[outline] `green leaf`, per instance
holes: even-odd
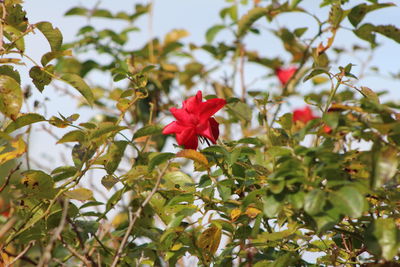
[[[213,26],[207,30],[206,35],[206,41],[209,43],[211,43],[214,39],[217,34],[222,30],[226,28],[226,26],[222,25],[215,25]]]
[[[62,180],[73,176],[78,171],[76,167],[72,166],[60,166],[52,171],[53,179],[56,183],[57,182]]]
[[[372,90],[370,88],[363,86],[361,86],[361,92],[363,95],[365,97],[371,101],[378,104],[380,103],[378,95]]]
[[[304,209],[308,214],[313,215],[320,213],[323,209],[325,204],[326,199],[326,195],[325,192],[319,189],[315,189],[307,193],[307,194],[304,201]]]
[[[85,136],[86,137],[84,132],[80,130],[74,130],[65,134],[61,139],[57,141],[57,145],[58,144],[69,142],[82,142],[85,140]]]
[[[88,10],[85,8],[77,7],[75,7],[70,9],[63,15],[67,16],[78,15],[82,16],[86,16],[88,14]]]
[[[102,178],[101,182],[104,187],[108,190],[112,189],[113,186],[118,182],[120,181],[112,175],[106,175]]]
[[[217,189],[223,201],[228,201],[231,195],[231,188],[227,186],[221,185],[217,185]]]
[[[4,75],[0,75],[0,110],[5,116],[9,117],[14,120],[16,120],[22,106],[23,99],[23,95],[22,91],[18,82],[9,76]]]
[[[241,120],[248,121],[248,122],[251,121],[252,115],[252,111],[250,107],[246,103],[242,102],[237,102],[233,103],[226,105],[226,107],[230,113],[231,113],[237,118]]]
[[[93,193],[91,190],[84,188],[76,188],[78,189],[71,190],[64,193],[65,196],[71,199],[79,200],[81,201],[85,201],[90,199],[93,197]]]
[[[161,134],[163,127],[159,125],[148,125],[136,131],[134,135],[133,134],[133,139],[139,138],[140,137],[152,135],[157,134]]]
[[[49,22],[41,22],[36,24],[36,26],[42,33],[46,38],[50,45],[51,49],[52,52],[58,51],[62,48],[61,47],[63,39],[62,35],[59,29],[57,28],[53,28],[52,24]]]
[[[44,66],[46,66],[51,60],[62,57],[67,56],[72,56],[72,51],[70,50],[66,50],[62,51],[55,51],[49,52],[43,55],[41,59],[41,64]]]
[[[110,122],[102,122],[104,123],[100,123],[96,129],[90,134],[90,139],[94,139],[104,137],[104,135],[110,134],[114,134],[118,132],[127,128],[126,126],[119,126],[114,124]]]
[[[241,18],[238,23],[238,34],[237,34],[239,38],[244,36],[248,31],[254,22],[265,15],[267,15],[266,14],[268,10],[265,8],[260,7],[256,7],[251,9],[248,13],[241,17]]]
[[[393,6],[395,6],[395,4],[391,3],[377,3],[372,5],[368,5],[364,3],[362,3],[352,8],[348,16],[348,18],[352,25],[355,27],[363,20],[366,14],[372,11],[382,8]]]
[[[317,69],[313,69],[310,74],[308,74],[305,78],[304,76],[303,82],[305,82],[310,79],[318,75],[323,74],[327,74],[330,78],[330,74],[327,70],[319,68],[315,68]]]
[[[344,12],[339,3],[333,3],[329,14],[329,18],[328,20],[334,29],[336,29],[339,27],[341,20],[342,22]]]
[[[95,17],[112,18],[113,16],[110,11],[109,11],[105,9],[95,9],[97,10],[93,10],[95,11],[90,14],[92,15],[90,16]]]
[[[31,77],[32,81],[41,93],[44,89],[44,87],[50,84],[52,80],[52,76],[45,71],[49,71],[51,72],[53,71],[53,67],[54,66],[50,65],[43,68],[41,68],[37,66],[32,67],[29,72],[29,76]]]
[[[372,149],[372,159],[373,167],[371,181],[372,187],[377,190],[387,183],[396,175],[399,164],[398,156],[398,152],[396,148],[392,147],[381,147],[380,143],[375,143]]]
[[[15,46],[19,51],[24,52],[25,50],[25,42],[23,36],[24,38],[24,33],[18,29],[15,28],[9,25],[5,25],[4,28],[4,34]],[[13,45],[8,48],[9,49],[13,47]]]
[[[124,152],[128,143],[127,141],[115,141],[109,146],[107,154],[107,160],[105,164],[105,168],[108,174],[113,174],[118,167],[118,166],[124,154]]]
[[[355,187],[351,186],[343,186],[340,190],[332,192],[330,194],[329,200],[340,212],[342,214],[353,218],[357,218],[361,216],[364,209],[364,198],[362,194]]]
[[[45,199],[49,199],[53,197],[55,193],[54,186],[54,182],[52,178],[44,172],[35,170],[30,170],[22,173],[23,178],[21,179],[21,183],[22,191],[28,196],[34,198]]]
[[[165,162],[174,157],[175,157],[175,155],[174,153],[170,153],[166,152],[168,153],[160,153],[155,156],[152,158],[151,159],[148,166],[148,170],[150,171],[154,170],[155,167]]]
[[[274,195],[270,194],[272,195],[265,196],[262,198],[263,202],[263,211],[266,216],[270,218],[277,216],[277,215],[281,209],[282,203],[278,200],[276,199]]]
[[[357,29],[353,31],[358,37],[371,43],[371,46],[374,47],[376,46],[375,37],[376,37],[374,33],[378,33],[387,37],[397,42],[398,43],[400,43],[400,29],[396,27],[393,25],[380,25],[376,26],[369,23],[366,23],[361,26]]]
[[[388,261],[392,260],[397,254],[399,248],[400,232],[397,227],[395,221],[391,218],[378,218],[366,229],[365,234],[365,239],[368,251],[374,254],[381,256]]]
[[[93,93],[91,89],[81,77],[76,74],[69,73],[71,74],[65,74],[61,76],[62,81],[63,80],[79,91],[83,97],[87,100],[90,106],[93,106],[94,101],[94,97]]]
[[[45,118],[41,115],[34,113],[27,113],[29,114],[24,114],[19,117],[14,121],[13,121],[8,125],[4,131],[7,133],[10,133],[18,129],[31,124],[42,121],[45,121]]]
[[[161,187],[166,189],[169,190],[178,190],[181,192],[187,193],[191,193],[195,192],[195,184],[192,178],[186,174],[180,171],[173,171],[175,172],[170,172],[164,175],[162,180]]]
[[[14,70],[13,66],[7,65],[4,65],[0,66],[0,75],[4,75],[8,76],[12,78],[20,84],[21,82],[21,80],[19,72],[16,70]]]

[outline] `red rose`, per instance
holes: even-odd
[[[177,143],[187,149],[197,149],[198,145],[198,135],[206,138],[215,144],[219,134],[219,124],[212,116],[223,107],[226,103],[225,99],[216,98],[208,100],[204,102],[202,100],[202,92],[198,90],[196,96],[191,97],[183,102],[183,106],[181,109],[173,108],[169,109],[173,115],[177,120],[165,126],[162,132],[164,134],[175,134]]]
[[[298,109],[294,110],[293,117],[293,122],[300,121],[304,123],[308,123],[307,122],[316,118],[318,117],[314,116],[312,110],[307,106],[302,109]]]
[[[314,115],[310,107],[306,106],[305,108],[299,109],[294,110],[293,115],[293,120],[294,122],[299,121],[305,123],[318,117]],[[328,125],[324,124],[323,127],[323,132],[327,133],[327,134],[331,133],[332,129]]]
[[[275,71],[276,74],[279,80],[284,87],[296,72],[297,70],[297,68],[295,67],[291,67],[286,69],[281,68],[277,68]]]

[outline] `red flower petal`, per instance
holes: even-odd
[[[190,127],[187,127],[182,131],[178,133],[176,133],[176,139],[178,144],[182,146],[184,146],[185,149],[197,149],[198,143],[198,138],[195,129]]]
[[[332,128],[327,125],[324,125],[323,127],[323,131],[328,134],[330,134],[332,132]]]
[[[293,122],[300,121],[304,123],[308,123],[307,122],[316,118],[313,114],[312,109],[311,111],[310,107],[306,106],[305,108],[301,109],[296,109],[293,113]]]
[[[217,140],[219,136],[219,124],[214,118],[210,118],[209,120],[210,124],[214,139]],[[216,143],[215,141],[214,144]]]
[[[173,121],[175,122],[172,122],[163,128],[162,132],[164,135],[178,133],[184,130],[187,127],[180,125],[177,121]]]
[[[297,69],[296,67],[292,67],[285,69],[281,68],[277,68],[275,72],[279,80],[283,86],[287,84],[287,83],[295,73],[296,73]]]
[[[200,110],[200,120],[203,121],[208,119],[212,116],[222,108],[223,108],[226,103],[226,101],[225,99],[213,98],[215,99],[210,99],[203,103],[201,103]]]

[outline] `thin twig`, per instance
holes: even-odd
[[[26,252],[35,244],[35,241],[30,241],[28,245],[24,248],[24,250],[20,253],[9,263],[8,263],[5,265],[6,267],[11,266],[18,260],[23,257]]]
[[[14,169],[12,169],[6,178],[5,182],[4,183],[1,187],[0,189],[0,193],[5,189],[9,182],[13,174],[18,170],[19,170],[20,167],[22,163],[21,161]]]
[[[63,204],[63,209],[61,219],[59,225],[56,229],[47,246],[40,261],[39,262],[38,267],[47,266],[49,261],[51,258],[51,252],[53,248],[54,244],[62,232],[64,228],[66,222],[68,209],[69,200],[65,197]]]
[[[16,221],[16,218],[10,218],[12,219],[8,220],[6,224],[2,226],[2,228],[0,230],[0,240],[4,235],[4,234],[8,232],[8,230],[12,228],[14,225]],[[4,246],[2,245],[0,245],[0,248]]]
[[[71,253],[72,254],[76,257],[80,259],[86,266],[92,266],[89,260],[85,258],[86,257],[82,255],[77,251],[69,244],[64,242],[63,240],[62,242],[63,244]]]
[[[156,192],[161,182],[161,180],[167,170],[169,166],[169,162],[163,170],[162,170],[157,178],[156,184],[146,198],[142,203],[136,212],[134,214],[130,209],[129,212],[130,221],[128,227],[128,228],[122,240],[115,256],[112,264],[111,267],[116,267],[122,255],[123,250],[126,245],[127,242],[131,232],[137,219],[140,217],[141,213],[144,208],[148,203]]]

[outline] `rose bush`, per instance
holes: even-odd
[[[384,19],[397,18],[395,3],[375,1],[324,0],[318,1],[220,1],[224,6],[220,11],[213,5],[208,8],[216,17],[203,36],[187,41],[190,29],[173,29],[164,36],[154,36],[152,27],[161,20],[153,5],[172,5],[170,1],[151,1],[147,4],[136,4],[133,10],[121,5],[119,11],[109,10],[106,2],[72,7],[65,14],[83,22],[75,37],[63,38],[63,33],[49,21],[31,21],[22,0],[0,0],[0,113],[0,266],[334,266],[397,266],[399,262],[400,232],[399,187],[400,109],[396,93],[380,91],[380,83],[391,89],[396,87],[399,77],[392,59],[399,52],[399,25],[384,24]],[[47,51],[38,57],[29,54],[36,49],[28,37],[34,33],[48,43]],[[168,13],[168,19],[191,12],[180,7],[159,10]],[[199,25],[211,23],[202,16]],[[179,28],[187,24],[179,19]]]

